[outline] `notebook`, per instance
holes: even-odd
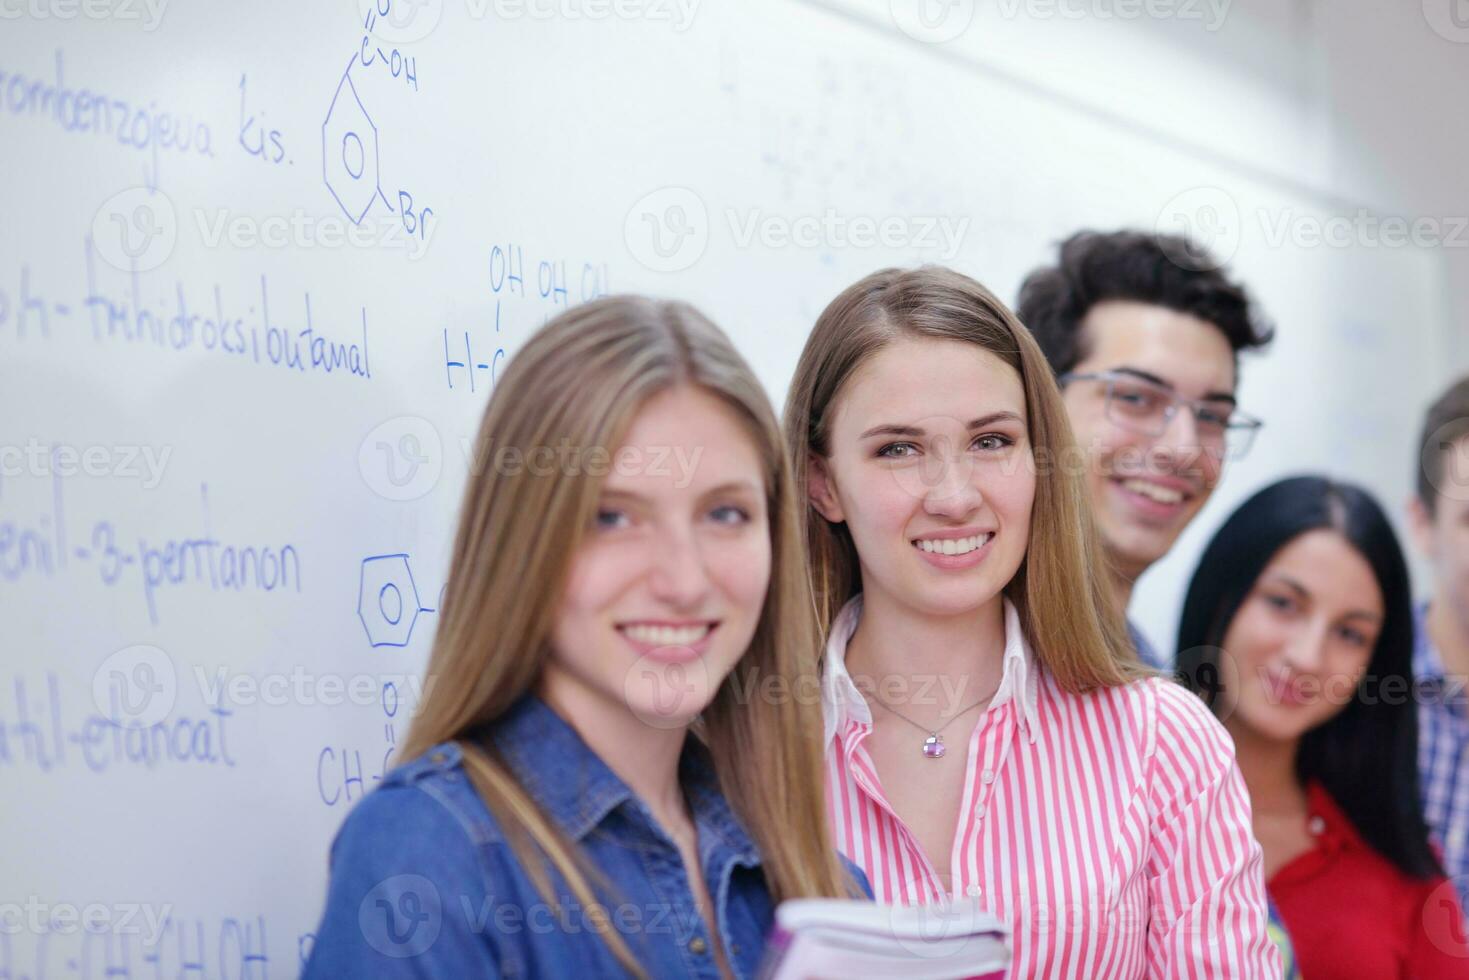
[[[981,909],[977,899],[962,899],[940,904],[900,906],[836,899],[795,899],[779,905],[760,976],[764,980],[852,980],[856,978],[901,978],[905,980],[1003,980],[1010,962],[1009,928]]]

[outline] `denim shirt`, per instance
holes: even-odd
[[[350,812],[331,846],[331,884],[304,978],[431,976],[594,977],[627,975],[596,927],[597,909],[585,910],[558,873],[546,866],[560,909],[547,905],[506,839],[505,829],[486,807],[466,776],[460,748],[451,741],[394,770]],[[720,977],[712,936],[698,911],[679,851],[644,804],[552,709],[529,694],[492,727],[491,736],[503,760],[524,788],[614,890],[592,885],[607,923],[622,936],[646,972],[652,977]],[[736,978],[756,975],[774,913],[758,850],[720,791],[706,749],[690,735],[680,761],[680,777],[697,831],[699,857],[723,948]]]

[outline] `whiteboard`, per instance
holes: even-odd
[[[611,291],[641,291],[690,299],[729,331],[780,405],[804,337],[822,306],[847,283],[883,265],[946,261],[1012,299],[1022,277],[1073,229],[1217,218],[1197,203],[1237,209],[1237,220],[1207,227],[1282,326],[1276,350],[1247,364],[1242,397],[1270,426],[1175,557],[1145,580],[1136,612],[1162,643],[1206,526],[1262,481],[1309,466],[1347,473],[1398,501],[1409,487],[1411,449],[1392,438],[1414,429],[1422,401],[1372,402],[1374,384],[1428,395],[1423,379],[1444,377],[1441,267],[1424,249],[1314,248],[1271,239],[1257,214],[1330,214],[1340,204],[1000,75],[858,9],[761,0],[560,5],[481,2],[180,4],[50,0],[0,24],[0,472],[0,787],[0,977],[135,975],[292,976],[308,951],[325,892],[328,844],[345,814],[390,765],[420,692],[473,432],[498,374],[531,332],[560,310]]]

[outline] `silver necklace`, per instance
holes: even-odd
[[[986,696],[973,702],[962,709],[951,714],[949,718],[936,728],[931,728],[915,721],[883,699],[875,687],[872,691],[872,697],[887,710],[927,734],[921,749],[925,758],[936,759],[943,757],[947,751],[941,732],[966,712],[992,699],[998,690],[998,684],[996,689]]]

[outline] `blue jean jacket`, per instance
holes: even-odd
[[[589,916],[558,874],[547,868],[560,908],[547,905],[508,843],[502,826],[483,803],[464,772],[460,747],[446,742],[393,771],[351,811],[333,842],[327,903],[303,976],[307,978],[374,977],[597,977],[626,975]],[[535,801],[582,851],[612,889],[595,887],[607,923],[621,934],[650,977],[719,977],[712,937],[696,907],[679,851],[645,806],[561,718],[538,698],[528,694],[497,723],[490,734],[504,761]],[[774,912],[755,845],[719,790],[706,750],[690,736],[680,763],[680,777],[697,828],[699,857],[723,948],[736,978],[756,975]],[[864,875],[856,871],[858,882],[871,894]]]

